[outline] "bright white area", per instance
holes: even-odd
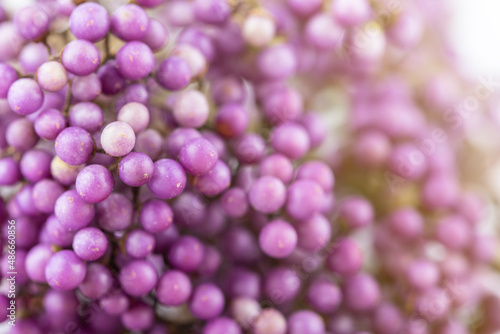
[[[500,75],[500,0],[454,0],[449,2],[453,21],[450,27],[450,34],[454,42],[458,56],[465,70],[473,76],[493,74]]]

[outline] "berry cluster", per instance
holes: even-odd
[[[13,2],[0,11],[0,213],[2,224],[1,276],[5,282],[15,265],[17,318],[12,334],[74,333],[221,334],[441,334],[492,333],[500,328],[500,300],[484,283],[494,270],[497,235],[483,233],[488,201],[473,190],[460,163],[468,142],[467,123],[474,121],[460,109],[468,86],[454,66],[441,21],[447,10],[440,1],[369,0],[179,0],[91,1],[39,0],[24,8]],[[8,228],[15,221],[15,264],[9,256]],[[4,321],[10,299],[0,290],[0,315]]]

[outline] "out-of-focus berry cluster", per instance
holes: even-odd
[[[496,82],[488,77],[475,86],[461,74],[446,36],[447,7],[441,1],[369,0],[170,0],[100,1],[38,0],[28,5],[7,1],[0,9],[0,212],[2,223],[1,281],[12,271],[7,227],[15,220],[16,327],[7,326],[11,333],[81,333],[330,334],[488,334],[500,329],[500,299],[490,283],[497,265],[498,233],[486,224],[491,215],[489,193],[475,169],[463,161],[480,155],[473,134],[495,127]],[[0,316],[5,319],[10,303],[4,284],[0,296]]]

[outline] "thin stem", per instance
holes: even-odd
[[[69,114],[69,110],[71,105],[72,96],[71,87],[71,81],[68,81],[68,85],[65,103],[63,110],[63,115],[66,119],[67,118]]]
[[[137,210],[139,210],[140,204],[139,196],[140,194],[140,187],[134,187],[132,188],[133,200],[134,208]]]
[[[123,157],[121,157],[117,159],[112,165],[108,167],[108,170],[112,172],[116,170],[117,169],[120,162],[122,158]]]
[[[109,59],[113,58],[110,51],[110,41],[109,34],[105,36],[104,43],[104,47],[105,55],[103,63],[107,62]]]

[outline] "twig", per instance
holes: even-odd
[[[71,87],[71,81],[68,81],[68,90],[66,96],[66,98],[63,110],[63,115],[66,119],[67,118],[69,114],[69,110],[71,105],[72,96]]]

